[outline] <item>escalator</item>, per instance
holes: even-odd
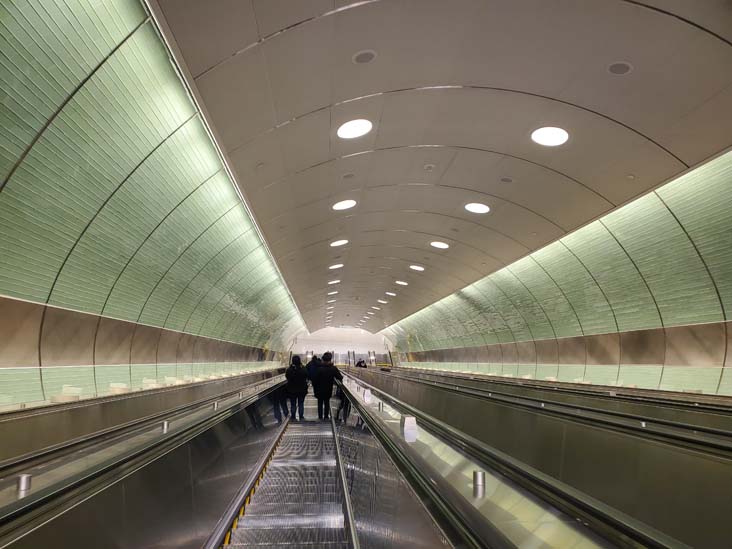
[[[338,469],[334,433],[330,422],[312,422],[289,423],[264,471],[261,479],[245,503],[235,528],[231,530],[226,541],[233,547],[238,546],[270,547],[280,545],[291,547],[320,547],[337,549],[349,547],[343,503],[343,492]]]
[[[661,537],[639,537],[630,529],[584,513],[561,493],[548,498],[546,482],[541,490],[528,489],[491,457],[488,451],[433,419],[351,377],[340,388],[338,421],[316,421],[315,398],[306,398],[305,421],[277,421],[275,393],[282,385],[281,376],[244,392],[237,391],[223,399],[201,401],[160,424],[160,416],[125,427],[122,433],[64,449],[62,455],[50,454],[0,469],[0,479],[34,467],[34,489],[0,507],[0,548],[77,547],[162,548],[278,547],[379,549],[393,547],[605,547],[621,545],[676,546]],[[485,485],[478,491],[474,472],[485,472]],[[61,478],[59,472],[69,470],[70,476]]]

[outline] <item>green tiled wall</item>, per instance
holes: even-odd
[[[0,294],[96,314],[218,338],[254,347],[283,349],[291,333],[301,327],[299,314],[255,229],[154,27],[139,0],[89,0],[32,2],[9,0],[0,5],[0,229]]]
[[[384,330],[401,353],[472,347],[502,343],[584,336],[728,321],[732,312],[732,152],[721,156],[514,263],[421,310]],[[732,377],[722,364],[689,366],[624,364],[614,365],[555,364],[535,364],[535,379],[555,378],[566,382],[581,379],[590,383],[631,385],[648,388],[724,394],[732,394]],[[532,365],[508,366],[481,365],[493,374],[529,375]]]

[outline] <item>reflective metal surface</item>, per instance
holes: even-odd
[[[201,546],[238,488],[245,480],[261,455],[262,449],[280,431],[274,419],[270,400],[264,398],[185,443],[172,449],[143,468],[130,472],[65,512],[11,544],[13,548],[32,548],[47,547],[77,549],[81,547],[111,547],[136,549],[152,547],[183,548],[197,548]]]
[[[411,421],[398,409],[388,402],[379,407],[380,397],[365,391],[356,391],[356,381],[349,381],[349,387],[353,387],[353,394],[374,416],[379,418],[394,436],[404,440],[415,458],[435,476],[446,480],[452,489],[486,521],[499,530],[505,537],[510,547],[554,547],[563,548],[586,547],[609,547],[607,543],[579,524],[574,518],[563,514],[500,475],[487,469],[484,464],[476,462],[426,430],[421,424],[419,419]],[[476,470],[485,471],[485,489],[475,494],[472,473]]]
[[[516,407],[484,399],[470,398],[451,391],[371,371],[356,373],[384,391],[471,436],[683,542],[700,547],[719,547],[727,544],[732,532],[723,510],[732,508],[732,458],[724,452],[703,453],[657,440],[650,436],[630,435],[583,420],[581,414],[574,420],[560,418],[539,410]]]
[[[30,411],[24,411],[0,415],[0,463],[82,437],[88,436],[134,421],[217,395],[247,387],[251,384],[277,375],[281,370],[271,370],[222,379],[98,399],[62,406],[53,406]]]
[[[344,518],[342,492],[338,475],[334,438],[330,422],[310,421],[295,422],[291,420],[262,479],[247,505],[231,537],[231,545],[271,547],[277,545],[293,547],[320,547],[326,545],[335,549],[349,547]]]
[[[355,516],[359,542],[362,548],[370,549],[400,547],[414,547],[435,548],[449,545],[427,512],[355,409],[345,416],[345,422],[338,424],[338,434]]]

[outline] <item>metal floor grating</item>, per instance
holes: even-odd
[[[348,547],[342,503],[342,495],[337,466],[332,428],[330,422],[304,421],[289,423],[258,486],[231,536],[230,546],[277,547],[293,547],[335,549]]]

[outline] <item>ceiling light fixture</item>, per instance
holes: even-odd
[[[370,315],[374,315],[377,313],[371,312],[373,311],[369,311],[366,313]]]
[[[337,133],[338,137],[345,139],[352,139],[360,137],[369,133],[373,126],[369,120],[363,119],[354,119],[343,124],[338,128]]]
[[[490,211],[490,207],[484,204],[480,203],[469,203],[465,205],[465,209],[471,213],[482,214],[488,213]]]
[[[331,306],[326,307],[326,310],[329,310],[334,309],[334,306],[331,305]]]
[[[383,304],[387,304],[388,302],[388,301],[380,299],[378,299],[377,302]]]
[[[399,285],[406,286],[408,286],[408,282],[399,280],[396,280],[395,283]]]
[[[569,139],[569,135],[567,131],[561,128],[555,127],[542,127],[533,131],[531,135],[531,139],[538,144],[549,147],[554,147],[562,145]]]
[[[356,201],[351,199],[340,201],[332,205],[332,209],[338,211],[349,209],[354,207],[357,203]]]
[[[328,285],[332,285],[335,284],[340,283],[340,281],[339,279],[335,279],[335,280],[328,281]]]
[[[376,306],[372,306],[371,308],[375,310],[381,310],[381,308]]]
[[[339,293],[338,291],[330,291],[332,292],[328,292],[327,295],[335,295]]]
[[[337,240],[330,243],[330,246],[333,247],[339,247],[349,243],[349,241],[345,239],[340,239],[342,240]]]
[[[422,266],[418,265],[410,265],[409,268],[415,271],[421,272],[425,270],[426,269]]]
[[[341,264],[332,264],[334,265],[330,265],[329,268],[331,270],[342,268],[345,265]]]
[[[389,291],[385,292],[385,294],[390,296],[394,297],[398,294],[391,292],[387,292]]]
[[[330,299],[332,300],[328,300],[327,303],[332,303],[336,302],[336,299]]]
[[[450,247],[447,243],[440,241],[433,241],[429,244],[433,247],[440,249],[447,249]]]

